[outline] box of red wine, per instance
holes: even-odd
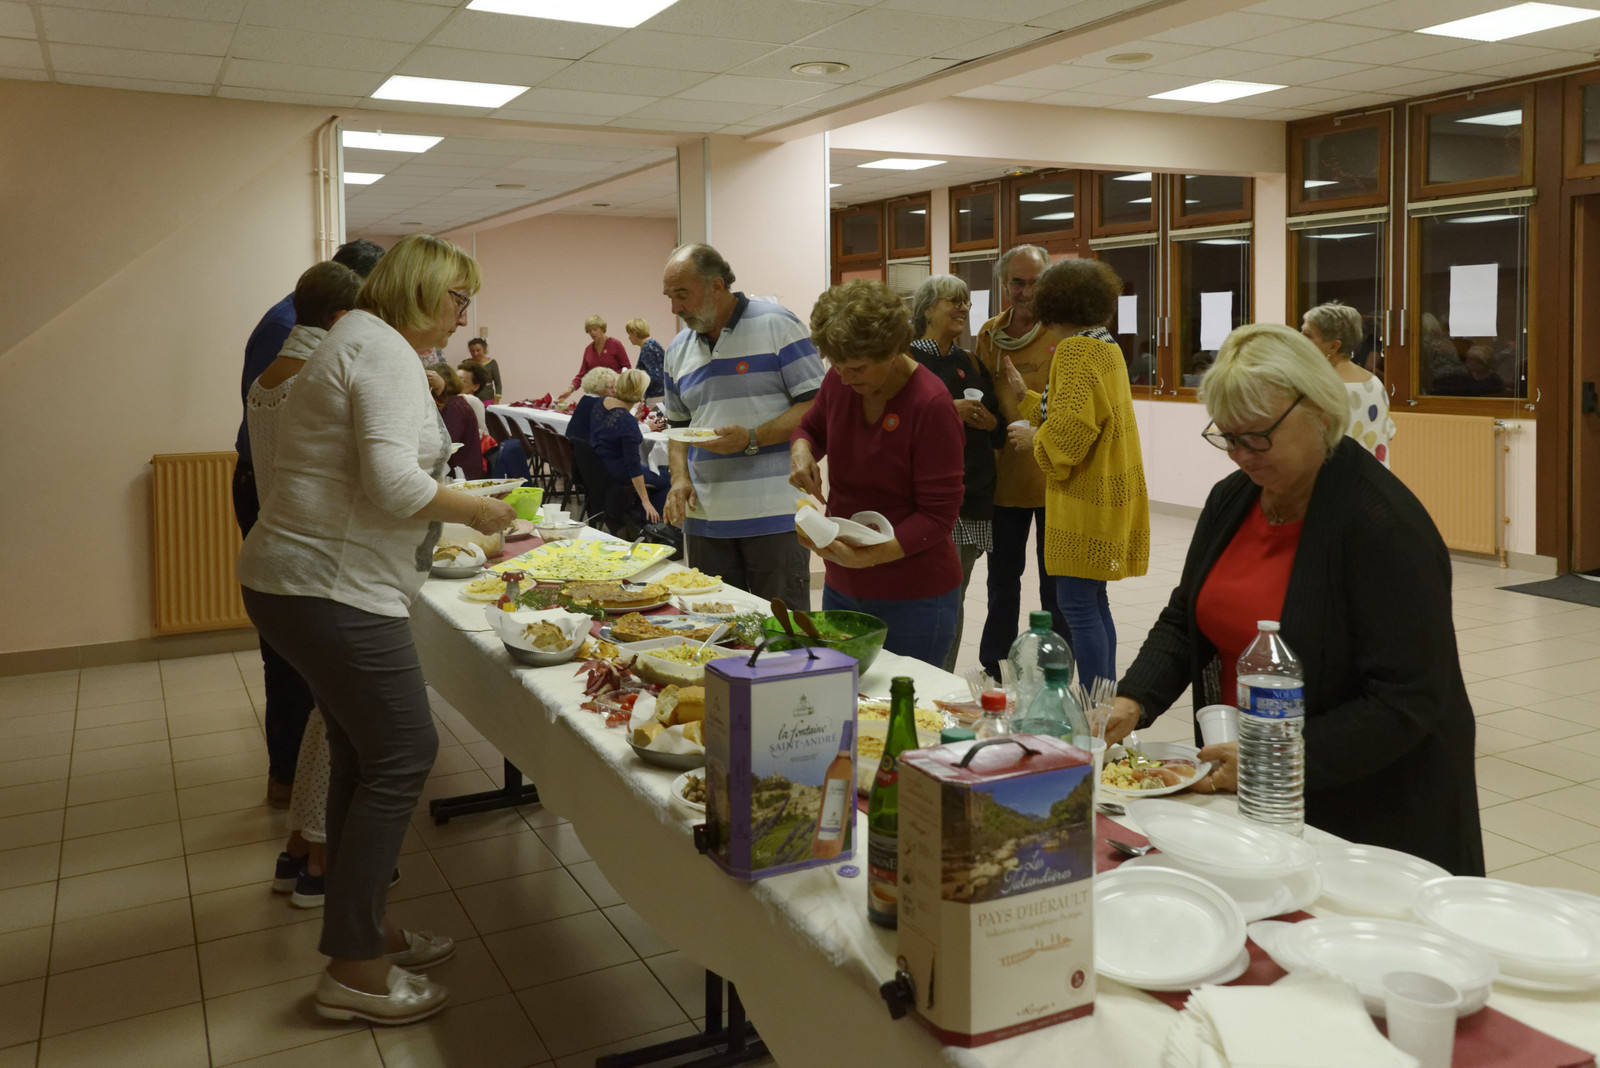
[[[1030,735],[1010,735],[980,742],[960,742],[904,753],[900,763],[898,953],[913,985],[915,1014],[944,1044],[978,1046],[1092,1013],[1096,989],[1093,941],[1093,768],[1091,755],[1058,738]]]
[[[707,762],[706,840],[711,858],[726,871],[740,878],[755,879],[850,858],[854,853],[857,659],[832,649],[816,647],[811,658],[804,649],[713,659],[705,669],[706,713],[704,731]]]

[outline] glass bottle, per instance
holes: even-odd
[[[868,919],[888,929],[897,926],[898,902],[898,760],[901,753],[918,747],[915,722],[913,680],[908,677],[894,677],[891,683],[890,713],[882,758],[869,795],[868,808]]]
[[[1276,621],[1258,621],[1258,635],[1237,660],[1237,695],[1239,711],[1238,776],[1239,813],[1243,817],[1298,836],[1304,831],[1305,748],[1302,730],[1304,719],[1304,675],[1300,662],[1279,635],[1280,624]]]
[[[1047,664],[1044,669],[1044,684],[1029,706],[1021,719],[1012,723],[1012,733],[1048,735],[1079,744],[1076,739],[1083,739],[1082,744],[1087,744],[1090,734],[1088,722],[1083,710],[1071,693],[1069,687],[1071,668],[1060,664]]]
[[[848,841],[854,815],[854,768],[851,751],[854,744],[853,719],[841,726],[838,753],[826,770],[822,785],[822,796],[812,842],[811,856],[818,859],[832,859],[840,855]]]
[[[1074,662],[1070,647],[1063,637],[1052,630],[1052,617],[1048,611],[1032,611],[1029,615],[1029,629],[1021,634],[1012,645],[1008,657],[1012,675],[1012,687],[1018,711],[1026,711],[1044,684],[1044,668],[1051,664],[1065,665],[1070,679]]]
[[[1008,698],[1003,690],[991,689],[983,692],[980,698],[980,703],[983,710],[982,715],[973,728],[975,736],[980,739],[999,736],[1009,733],[1011,729],[1008,714]]]

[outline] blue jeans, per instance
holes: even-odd
[[[821,605],[823,610],[846,610],[866,613],[884,620],[889,630],[883,647],[890,652],[914,658],[937,667],[941,666],[956,637],[956,622],[960,601],[959,587],[936,597],[902,600],[856,599],[824,585]]]
[[[1070,577],[1055,577],[1056,596],[1068,626],[1066,635],[1076,663],[1079,681],[1088,690],[1098,677],[1116,681],[1116,641],[1115,626],[1109,606],[1105,581]]]
[[[1029,526],[1036,525],[1035,548],[1039,581],[1039,607],[1051,613],[1055,632],[1067,637],[1068,627],[1057,602],[1055,579],[1047,574],[1044,559],[1044,510],[996,506],[992,523],[993,550],[988,555],[987,585],[988,614],[979,643],[979,661],[992,677],[999,679],[998,663],[1008,656],[1011,645],[1018,636],[1018,620],[1021,607],[1021,581],[1025,568]]]

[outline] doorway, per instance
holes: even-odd
[[[1600,389],[1600,300],[1595,299],[1600,293],[1600,193],[1573,198],[1573,282],[1572,286],[1573,348],[1570,391],[1574,408],[1571,420],[1571,520],[1570,559],[1564,562],[1576,572],[1600,572],[1600,401],[1595,392]]]

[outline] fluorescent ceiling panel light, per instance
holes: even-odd
[[[417,153],[425,152],[441,142],[443,137],[423,135],[391,134],[376,132],[345,130],[342,134],[342,147],[385,151]]]
[[[1282,89],[1286,85],[1226,80],[1212,80],[1166,92],[1150,95],[1148,99],[1157,99],[1213,103],[1223,102]]]
[[[1446,220],[1452,223],[1470,224],[1519,220],[1524,217],[1517,214],[1484,214],[1482,215],[1470,215],[1448,216]]]
[[[489,108],[500,107],[525,92],[530,87],[502,84],[396,75],[391,77],[371,96],[377,99]]]
[[[1217,239],[1207,239],[1199,241],[1200,244],[1212,245],[1235,246],[1248,244],[1248,240],[1237,238],[1219,238]]]
[[[1073,193],[1024,193],[1019,196],[1019,199],[1024,202],[1050,202],[1061,199],[1071,198]]]
[[[1308,235],[1311,239],[1328,240],[1341,240],[1359,238],[1369,238],[1376,235],[1364,233],[1325,233],[1313,232]]]
[[[1508,127],[1522,125],[1522,113],[1520,108],[1455,120],[1456,123]]]
[[[1562,5],[1531,2],[1518,4],[1498,10],[1421,29],[1418,33],[1488,42],[1499,41],[1600,17],[1600,11]]]
[[[1038,215],[1033,217],[1036,221],[1048,221],[1069,220],[1074,218],[1074,212],[1061,212],[1055,213]]]
[[[947,162],[943,160],[915,159],[906,158],[889,157],[856,165],[860,168],[913,171],[941,165]]]
[[[1129,174],[1119,175],[1112,179],[1116,181],[1137,182],[1148,182],[1152,180],[1152,175],[1149,171]]]
[[[343,182],[347,185],[369,185],[375,183],[386,175],[378,173],[352,172],[343,172]]]
[[[470,10],[614,27],[635,27],[673,4],[676,0],[571,0],[472,0],[467,6]]]
[[[1339,184],[1337,180],[1314,180],[1303,180],[1303,187],[1308,189],[1322,187]]]

